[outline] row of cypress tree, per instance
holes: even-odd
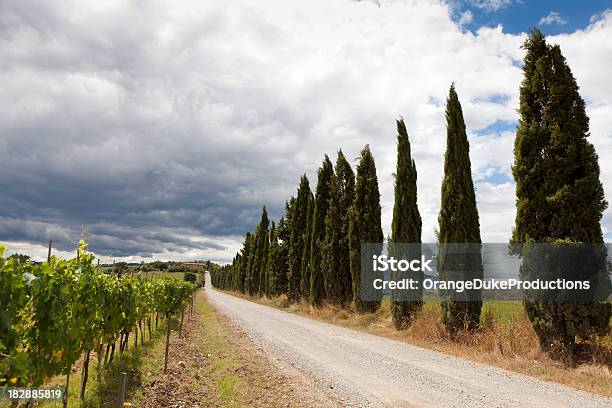
[[[367,145],[361,153],[356,176],[342,151],[338,151],[335,167],[326,154],[318,171],[316,190],[312,192],[307,175],[302,175],[296,194],[285,203],[285,212],[276,225],[268,219],[267,208],[263,207],[260,221],[255,230],[246,234],[243,247],[236,255],[231,266],[226,266],[221,281],[218,275],[215,280],[220,287],[254,295],[278,296],[285,293],[290,301],[306,300],[314,305],[321,305],[323,301],[342,306],[350,305],[354,297],[353,288],[356,287],[351,270],[351,258],[356,259],[358,264],[358,243],[365,242],[365,231],[374,223],[376,242],[382,242],[382,229],[380,223],[380,206],[375,164],[370,150]]]
[[[260,221],[254,231],[246,234],[243,247],[231,264],[224,269],[224,280],[213,282],[224,289],[232,289],[254,296],[276,296],[285,294],[292,303],[302,299],[318,307],[324,302],[344,307],[353,306],[357,312],[375,312],[380,306],[380,301],[363,300],[360,291],[361,243],[382,243],[384,239],[381,223],[380,197],[375,162],[369,146],[365,146],[359,156],[355,175],[342,150],[338,151],[335,167],[326,154],[317,173],[317,188],[312,192],[306,174],[301,177],[296,196],[290,198],[285,204],[285,213],[276,224],[268,218],[267,209],[263,207]],[[469,149],[460,103],[453,84],[447,102],[447,144],[439,237],[440,242],[480,242],[478,216],[470,168]],[[417,172],[405,123],[401,118],[397,123],[397,167],[395,175],[395,198],[391,236],[389,240],[396,243],[421,243],[422,223],[417,203]],[[394,324],[399,329],[405,328],[423,303],[421,296],[412,300],[392,300],[391,305]],[[466,309],[465,302],[457,302],[454,306],[445,300],[443,320],[452,332],[465,323]],[[478,322],[480,307],[479,303],[469,306],[472,321]]]
[[[353,306],[357,312],[375,312],[380,306],[380,302],[362,300],[360,294],[360,243],[383,243],[380,198],[375,162],[369,147],[365,146],[359,155],[356,175],[340,149],[334,166],[326,154],[318,171],[316,190],[312,192],[306,175],[302,175],[296,194],[285,203],[285,212],[277,224],[270,224],[265,206],[254,233],[247,232],[242,250],[213,280],[215,286],[255,295],[277,296],[285,293],[291,302],[303,299],[316,306],[326,302],[343,307]],[[595,150],[588,140],[588,118],[575,80],[558,47],[547,45],[541,32],[534,28],[523,45],[527,52],[523,69],[524,78],[520,91],[520,118],[515,144],[513,174],[516,182],[517,212],[512,243],[565,241],[603,243],[600,221],[606,205]],[[439,243],[481,243],[479,219],[472,178],[468,139],[460,101],[453,83],[450,88],[446,103],[447,143],[437,235]],[[612,309],[609,303],[595,301],[588,303],[526,302],[525,308],[545,349],[556,341],[571,346],[578,336],[585,339],[607,332]],[[404,120],[397,120],[397,162],[392,227],[388,243],[421,243],[422,222],[417,204],[417,173]],[[441,321],[452,335],[462,328],[472,330],[478,327],[482,303],[477,297],[469,301],[459,301],[443,296]],[[456,268],[457,259],[440,252],[437,265],[441,279],[467,279],[482,278],[482,262],[479,255],[468,260],[470,268]],[[394,325],[398,330],[407,327],[422,305],[422,296],[403,301],[391,296],[391,308]]]

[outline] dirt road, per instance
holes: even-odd
[[[248,301],[207,288],[207,295],[214,306],[233,320],[251,337],[262,346],[281,367],[296,368],[310,376],[320,385],[322,391],[329,393],[330,389],[346,406],[391,407],[535,407],[541,408],[576,407],[612,407],[612,399],[596,396],[559,385],[538,380],[489,366],[472,362],[387,339],[316,321]]]

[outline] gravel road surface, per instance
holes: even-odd
[[[330,393],[346,407],[534,407],[542,408],[577,407],[612,407],[612,399],[596,396],[560,385],[537,380],[529,377],[376,336],[317,321],[251,302],[213,290],[208,284],[207,295],[213,305],[243,329],[246,334],[268,351],[271,359],[276,361],[280,368],[297,369],[309,376],[320,386],[321,392]]]

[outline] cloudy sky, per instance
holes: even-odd
[[[300,174],[306,172],[314,186],[316,170],[326,152],[333,158],[340,147],[352,161],[364,144],[370,144],[377,162],[383,212],[383,227],[387,233],[391,222],[395,157],[395,118],[405,117],[418,170],[419,204],[424,223],[423,241],[432,241],[439,205],[445,137],[444,106],[449,84],[455,80],[468,128],[483,238],[487,242],[507,242],[514,219],[514,187],[510,171],[525,31],[536,25],[549,35],[549,41],[560,44],[586,99],[591,123],[591,139],[599,154],[607,200],[612,202],[612,1],[572,2],[516,0],[425,0],[193,1],[49,1],[1,0],[0,6],[0,239],[10,250],[44,256],[46,241],[53,238],[58,254],[69,254],[80,237],[81,225],[86,223],[92,251],[110,259],[212,259],[223,263],[231,260],[244,233],[255,226],[264,203],[274,218],[281,216],[285,199],[294,194]],[[607,240],[612,239],[612,213],[609,209],[602,220]]]

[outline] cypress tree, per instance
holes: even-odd
[[[249,287],[249,295],[253,296],[255,293],[262,294],[262,288],[260,282],[263,277],[262,270],[265,270],[265,260],[266,256],[268,235],[269,219],[268,219],[266,207],[264,206],[263,208],[260,222],[256,229],[255,240],[255,254],[251,272],[251,281]]]
[[[258,281],[257,283],[258,275],[257,271],[259,263],[259,243],[258,236],[260,235],[259,230],[259,226],[256,226],[255,230],[252,234],[251,252],[250,256],[251,258],[249,261],[249,269],[247,275],[246,286],[248,295],[253,296],[258,290]]]
[[[240,262],[238,266],[238,277],[237,290],[241,292],[241,293],[245,293],[245,280],[247,273],[248,264],[250,247],[251,236],[250,232],[247,232],[241,252]]]
[[[265,294],[269,297],[275,295],[277,292],[277,285],[279,269],[278,265],[279,261],[278,257],[279,255],[279,248],[276,225],[272,220],[269,237],[270,238],[266,269],[266,275]]]
[[[355,183],[355,175],[350,165],[340,149],[336,162],[334,175],[330,181],[330,197],[329,206],[325,221],[326,236],[322,250],[322,268],[324,275],[325,288],[327,299],[330,303],[337,304],[342,306],[350,304],[352,297],[352,281],[350,269],[350,257],[348,237],[349,221],[349,211],[354,199]]]
[[[301,179],[296,198],[292,207],[291,219],[289,220],[290,234],[289,259],[288,288],[287,296],[290,301],[296,301],[301,295],[302,269],[302,258],[304,250],[304,237],[306,232],[308,211],[308,205],[311,194],[308,179],[304,174]]]
[[[438,238],[440,246],[438,258],[438,271],[441,280],[462,280],[483,279],[483,274],[480,247],[472,244],[481,244],[479,220],[471,171],[471,164],[469,154],[469,145],[461,106],[453,83],[449,91],[446,109],[447,133],[447,149],[445,154],[444,171],[441,199],[441,207],[438,219],[439,225]],[[454,292],[442,293],[442,321],[451,335],[463,328],[470,330],[475,329],[479,323],[482,303],[479,291],[466,291],[460,296]],[[449,244],[471,244],[462,247]]]
[[[550,271],[532,269],[524,252],[520,278],[525,280],[567,278],[590,281],[591,289],[600,296],[584,301],[537,299],[524,298],[524,307],[545,350],[554,351],[559,345],[564,352],[575,353],[576,336],[585,340],[608,332],[612,305],[597,299],[605,299],[610,293],[610,283],[605,263],[605,251],[603,239],[600,221],[607,205],[599,175],[598,157],[592,144],[588,142],[589,122],[577,83],[558,45],[551,46],[546,43],[544,36],[539,30],[533,28],[524,44],[526,54],[523,69],[524,78],[520,88],[520,117],[515,140],[513,174],[516,184],[517,207],[515,227],[511,242],[516,251],[524,243],[587,243],[594,252],[591,257],[596,264],[588,271],[576,264],[554,271],[551,277]]]
[[[318,171],[318,180],[314,202],[314,207],[312,229],[310,256],[310,289],[309,294],[310,302],[314,305],[320,305],[325,298],[325,290],[324,273],[322,269],[321,254],[321,250],[326,237],[326,233],[325,218],[328,211],[331,192],[331,183],[334,176],[333,166],[328,156],[325,155],[323,162]]]
[[[376,172],[375,162],[367,144],[360,154],[359,162],[357,166],[357,171],[354,201],[350,211],[349,231],[350,265],[352,280],[353,299],[355,308],[358,312],[374,312],[380,307],[381,301],[371,301],[362,299],[361,292],[361,243],[380,244],[381,248],[384,238],[381,225],[381,216],[380,197]]]
[[[301,295],[305,300],[309,300],[310,294],[310,278],[311,274],[310,253],[313,227],[314,205],[314,195],[311,193],[308,200],[306,230],[304,237],[304,249],[302,258],[301,277],[302,275],[301,288]]]
[[[235,275],[234,290],[240,292],[241,292],[243,287],[240,285],[242,284],[241,279],[241,265],[243,260],[241,252],[236,253],[236,262],[234,266],[235,271]]]
[[[296,199],[293,197],[285,204],[285,216],[280,219],[277,228],[277,236],[279,244],[279,274],[277,284],[277,292],[275,295],[287,294],[288,290],[289,262],[289,252],[291,244],[290,239],[290,228],[287,220],[291,219],[293,210],[292,209]]]
[[[281,218],[277,226],[270,231],[270,246],[268,260],[268,277],[267,296],[277,296],[286,293],[287,279],[287,263],[286,254],[289,252],[287,247],[283,247],[284,243],[282,237],[287,233],[282,230],[286,229],[284,218]]]
[[[410,245],[407,249],[409,254],[402,253],[406,251],[395,248],[394,244],[421,244],[422,223],[417,203],[417,173],[415,163],[411,156],[411,150],[407,130],[402,118],[397,123],[397,167],[395,177],[394,208],[393,209],[392,228],[390,240],[390,252],[398,252],[408,256],[403,259],[417,259],[421,257],[420,245]],[[407,327],[411,319],[422,306],[422,283],[418,291],[411,291],[408,296],[393,292],[391,298],[391,306],[393,322],[397,330]],[[403,273],[399,276],[393,276],[393,278],[410,278],[423,282],[423,271],[409,273]],[[402,259],[398,255],[397,259]]]
[[[259,278],[259,296],[267,295],[268,277],[268,259],[270,243],[270,232],[268,228],[266,228],[265,233],[264,246],[262,252],[262,259],[260,267]]]
[[[245,271],[244,292],[249,294],[253,292],[252,288],[252,284],[253,280],[252,275],[253,266],[255,261],[256,243],[256,235],[251,233],[247,233],[248,244],[248,248],[247,257],[245,264]]]
[[[238,291],[238,284],[240,264],[241,260],[241,256],[240,252],[237,252],[234,257],[232,263],[229,268],[230,269],[229,271],[231,275],[231,281],[230,285],[232,290],[234,291]]]

